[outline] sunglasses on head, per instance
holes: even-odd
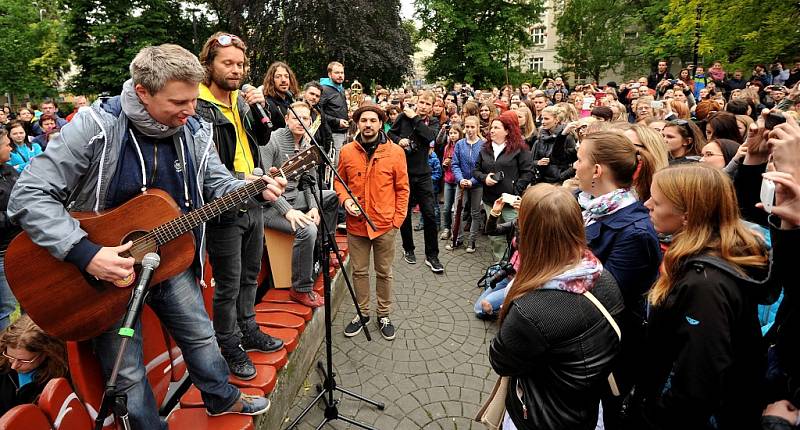
[[[222,34],[215,39],[215,43],[220,45],[221,46],[225,47],[230,46],[234,43],[235,40],[241,40],[240,38],[234,35],[228,34]]]
[[[689,136],[692,134],[691,129],[689,125],[689,121],[682,119],[675,119],[677,120],[673,120],[669,121],[669,124],[676,126],[683,127],[686,131]]]

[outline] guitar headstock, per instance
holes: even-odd
[[[312,146],[296,154],[281,165],[278,172],[288,179],[293,179],[310,169],[316,166],[320,163],[320,156],[318,148],[316,146]]]

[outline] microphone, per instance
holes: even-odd
[[[263,107],[260,103],[255,103],[250,105],[251,109],[255,112],[254,116],[256,120],[271,130],[273,129],[273,125],[271,121],[270,117],[265,111]],[[243,92],[248,92],[252,89],[257,89],[249,84],[244,84],[241,88]]]
[[[142,261],[142,269],[139,278],[139,282],[133,293],[130,304],[141,307],[145,290],[155,270],[160,265],[160,256],[157,254],[152,252],[145,255]],[[128,327],[133,327],[138,312],[128,312],[122,326],[123,328]]]

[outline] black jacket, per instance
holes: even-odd
[[[319,105],[325,116],[332,133],[347,133],[347,127],[340,127],[340,120],[349,118],[347,101],[344,94],[335,88],[328,85],[322,84],[323,89],[320,100]]]
[[[761,334],[756,306],[761,302],[775,301],[777,281],[768,276],[768,270],[748,270],[746,274],[740,272],[719,258],[699,255],[690,259],[677,274],[671,291],[663,303],[651,308],[648,320],[645,359],[647,366],[637,390],[644,396],[644,417],[651,429],[711,429],[709,422],[713,419],[719,429],[743,429],[758,428],[762,409],[765,405],[761,399],[766,368],[766,346]]]
[[[430,117],[426,120],[419,115],[409,119],[404,113],[400,113],[396,119],[388,133],[389,138],[396,144],[403,138],[408,138],[411,142],[410,147],[406,148],[406,157],[408,173],[409,177],[422,176],[431,174],[431,170],[428,163],[430,143],[434,141],[439,131],[439,122],[437,118]]]
[[[558,290],[537,289],[513,301],[506,316],[490,346],[489,355],[491,365],[499,375],[510,376],[505,408],[518,429],[594,429],[596,425],[600,393],[608,387],[607,378],[620,346],[616,332],[593,303],[581,295]],[[623,300],[612,275],[604,271],[591,291],[615,319],[623,310]],[[524,418],[522,402],[526,404],[528,418]],[[520,399],[517,393],[518,383],[523,393]]]
[[[7,214],[7,208],[11,192],[19,175],[14,168],[4,162],[0,167],[0,255],[4,255],[7,248],[11,240],[20,232],[20,228],[12,223]]]
[[[649,75],[647,79],[648,79],[648,88],[651,89],[656,90],[656,86],[663,80],[669,80],[674,79],[673,75],[668,71],[662,74],[661,74],[656,70]]]
[[[317,118],[321,116],[320,124],[314,135],[314,138],[317,142],[326,151],[330,150],[332,143],[332,133],[325,114],[321,110],[318,105],[312,108],[311,116],[312,120],[312,125],[316,122]]]
[[[287,114],[290,103],[288,99],[283,99],[269,96],[266,98],[267,108],[267,112],[273,125],[272,130],[275,130],[286,127],[285,117]]]
[[[760,202],[760,192],[762,180],[762,175],[766,170],[767,164],[753,165],[740,164],[734,176],[734,186],[742,218],[748,221],[767,227],[767,213],[762,209],[755,207],[756,203]]]
[[[237,136],[235,125],[229,121],[216,105],[206,100],[197,99],[196,114],[206,121],[211,123],[213,127],[213,138],[215,146],[222,162],[230,172],[234,171],[234,160],[236,152]],[[258,147],[268,144],[270,136],[269,129],[255,120],[249,106],[241,93],[237,101],[239,114],[244,125],[254,163],[254,167],[261,166]]]
[[[19,384],[17,372],[11,369],[6,373],[0,374],[0,417],[13,407],[24,404],[34,403],[44,389],[44,385],[40,385],[33,381],[21,388],[18,388]]]
[[[800,260],[800,229],[783,230],[779,228],[780,220],[773,215],[769,220],[776,274],[784,288],[784,297],[778,309],[774,324],[767,337],[774,342],[778,363],[789,379],[785,387],[787,392],[772,393],[776,399],[788,399],[796,406],[800,405],[800,345],[798,341],[800,337],[800,299],[798,291],[797,265]]]
[[[573,163],[577,160],[577,151],[574,138],[571,134],[566,135],[560,134],[565,126],[559,124],[553,131],[542,129],[539,136],[533,148],[533,165],[537,173],[535,182],[560,183],[574,175]],[[549,164],[545,166],[540,166],[536,163],[543,158],[550,158]]]
[[[506,147],[495,161],[492,147],[487,148],[487,142],[481,150],[472,174],[483,186],[483,192],[482,201],[491,206],[503,192],[521,196],[532,180],[534,175],[531,153],[528,149],[519,149],[510,152]],[[493,186],[486,186],[487,174],[499,171],[504,171],[504,179]]]

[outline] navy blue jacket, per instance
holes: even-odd
[[[610,273],[614,276],[625,299],[626,308],[633,310],[631,299],[642,300],[643,295],[652,285],[656,279],[660,262],[662,257],[657,236],[649,217],[649,212],[641,203],[637,202],[599,220],[586,228],[586,236],[589,247]]]

